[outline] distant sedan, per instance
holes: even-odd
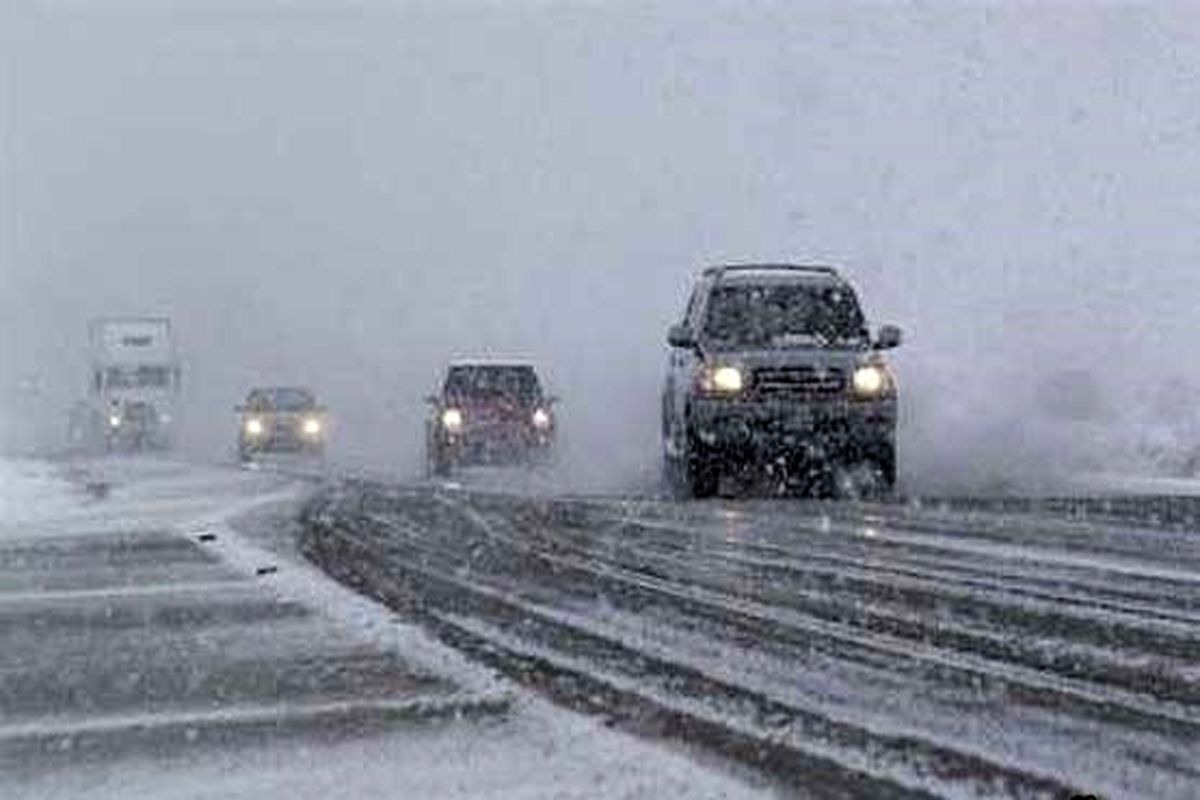
[[[318,404],[312,391],[302,387],[259,387],[251,390],[244,404],[235,408],[239,415],[238,446],[239,459],[244,462],[252,460],[255,455],[266,453],[296,453],[323,457],[327,438],[327,411]]]

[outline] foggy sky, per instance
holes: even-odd
[[[895,357],[905,395],[904,453],[909,475],[933,485],[944,475],[1023,469],[1091,444],[1036,412],[1039,386],[1064,367],[1094,374],[1112,429],[1143,413],[1160,385],[1193,394],[1200,245],[1200,13],[1195,6],[719,3],[320,2],[63,0],[0,10],[0,376],[43,375],[53,402],[63,407],[84,389],[82,358],[88,316],[164,312],[175,319],[188,368],[190,446],[205,454],[224,453],[232,437],[231,407],[253,382],[310,382],[334,408],[339,449],[347,459],[412,466],[419,454],[422,399],[446,357],[480,352],[532,354],[547,368],[574,451],[595,453],[580,474],[610,486],[643,474],[655,460],[665,329],[682,308],[691,274],[720,260],[812,260],[840,264],[857,283],[873,322],[901,324],[909,342]]]

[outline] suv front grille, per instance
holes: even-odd
[[[846,387],[846,377],[844,371],[838,368],[823,369],[819,370],[810,366],[784,367],[761,368],[754,371],[753,376],[752,390],[760,396],[768,398],[809,397],[824,397],[842,394]]]
[[[144,402],[133,402],[125,404],[123,411],[123,416],[131,422],[145,423],[148,422],[156,422],[158,417],[153,406]]]

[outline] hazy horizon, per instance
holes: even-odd
[[[840,265],[857,285],[874,324],[901,324],[908,342],[894,357],[905,396],[902,473],[918,489],[1003,483],[1124,456],[1136,427],[1153,420],[1185,431],[1195,427],[1195,324],[1200,197],[1200,9],[1190,6],[934,4],[357,2],[42,2],[0,11],[0,387],[37,373],[45,383],[41,413],[58,413],[82,392],[87,318],[115,314],[168,314],[175,322],[188,373],[188,451],[209,458],[227,453],[233,434],[231,408],[253,383],[308,382],[334,410],[337,453],[349,462],[413,469],[420,459],[422,401],[438,368],[451,355],[518,352],[536,357],[559,395],[576,483],[608,489],[643,481],[655,468],[665,329],[682,308],[692,274],[717,261],[813,260]],[[1045,408],[1045,388],[1066,372],[1100,395],[1093,420],[1066,424]]]

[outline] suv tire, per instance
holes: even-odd
[[[427,476],[433,478],[443,478],[448,477],[451,473],[451,462],[442,449],[442,448],[434,446],[429,451],[427,455]]]
[[[873,461],[879,472],[880,488],[884,494],[889,494],[895,489],[897,474],[897,463],[895,442],[889,442],[880,445],[874,456]]]
[[[718,493],[720,473],[716,461],[709,455],[698,451],[693,446],[682,458],[668,459],[668,478],[676,495],[684,499],[701,499],[713,497]]]

